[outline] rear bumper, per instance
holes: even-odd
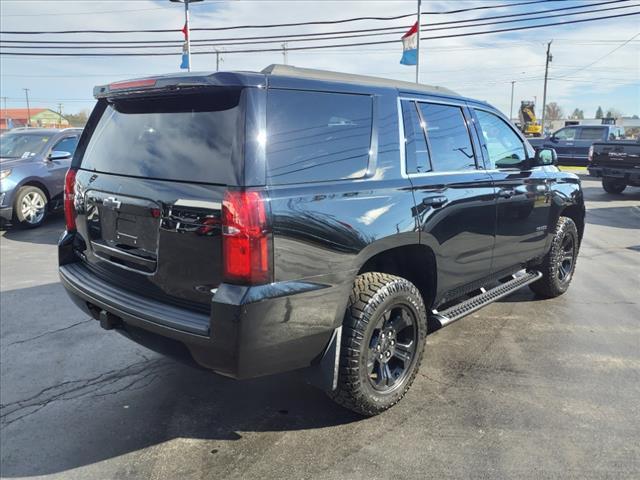
[[[62,237],[60,247],[60,279],[74,303],[97,320],[109,314],[110,324],[133,340],[153,350],[182,360],[193,361],[203,367],[233,378],[249,378],[308,367],[316,363],[326,350],[341,319],[337,309],[345,307],[336,304],[338,287],[300,282],[283,282],[257,287],[246,287],[222,284],[213,296],[210,315],[198,313],[146,298],[108,283],[94,275],[82,262],[74,261],[69,263],[68,238]],[[328,305],[336,305],[335,313]]]
[[[637,186],[640,185],[640,169],[626,168],[616,168],[597,166],[589,166],[588,169],[590,176],[601,178],[599,177],[615,178],[628,184]]]

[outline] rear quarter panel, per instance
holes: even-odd
[[[369,170],[362,179],[269,187],[274,237],[274,273],[276,282],[302,280],[323,284],[328,287],[315,300],[315,309],[305,318],[312,324],[333,328],[340,324],[355,275],[368,258],[381,251],[402,245],[419,243],[419,230],[414,205],[414,199],[409,181],[400,175],[399,136],[395,94],[376,95]]]

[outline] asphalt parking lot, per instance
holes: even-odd
[[[527,288],[429,336],[422,371],[403,402],[378,418],[363,419],[337,406],[317,390],[300,382],[294,373],[238,383],[176,364],[99,328],[98,323],[85,317],[68,299],[57,279],[55,245],[64,220],[54,217],[39,231],[11,230],[1,233],[0,365],[1,475],[6,478],[45,476],[49,478],[231,478],[328,479],[437,478],[640,478],[640,189],[629,188],[622,196],[605,195],[597,181],[584,180],[588,211],[586,232],[573,285],[565,296],[552,300],[536,300]]]

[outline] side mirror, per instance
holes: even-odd
[[[543,148],[536,151],[535,156],[533,160],[533,166],[538,166],[557,165],[557,154],[554,148]]]
[[[48,156],[49,160],[59,160],[68,159],[72,157],[72,155],[70,152],[62,151],[54,151]]]

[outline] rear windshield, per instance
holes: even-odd
[[[98,172],[157,179],[194,182],[229,184],[233,182],[234,172],[231,159],[233,149],[239,133],[239,107],[240,89],[226,90],[221,92],[202,94],[159,97],[148,99],[128,99],[109,104],[103,114],[91,137],[82,160],[81,168]]]

